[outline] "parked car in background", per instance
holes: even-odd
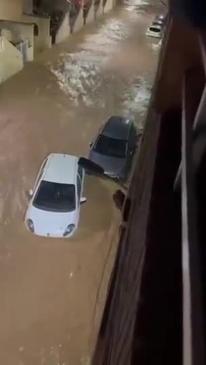
[[[154,20],[152,24],[155,25],[159,25],[163,27],[164,27],[166,20],[166,15],[160,14],[161,15],[157,15]]]
[[[152,26],[156,26],[157,25],[163,27],[164,25],[164,21],[157,18],[152,22]]]
[[[25,223],[28,230],[37,235],[49,237],[71,237],[77,229],[79,221],[81,203],[85,202],[86,198],[83,197],[84,174],[84,169],[78,165],[78,157],[69,155],[52,153],[44,160],[35,182],[33,191],[30,191],[30,200],[25,219]]]
[[[166,22],[166,15],[160,14],[161,15],[157,15],[150,26],[148,28],[146,32],[146,35],[154,38],[161,38],[163,34],[164,27]]]
[[[95,140],[90,144],[90,148],[89,159],[99,165],[104,169],[105,173],[111,177],[121,179],[119,180],[125,181],[129,173],[131,166],[132,161],[137,145],[137,131],[133,121],[127,118],[122,117],[118,116],[112,116],[105,124],[100,130]]]
[[[163,23],[166,19],[166,15],[162,14],[159,14],[159,16],[158,14],[156,18],[163,21]]]
[[[153,25],[152,23],[152,25],[148,27],[146,34],[148,36],[156,38],[161,38],[162,34],[162,26],[157,24],[158,25]]]

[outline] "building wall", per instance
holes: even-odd
[[[33,12],[33,0],[24,0],[23,3],[23,13],[28,14],[32,14]]]
[[[31,49],[31,59],[33,59],[32,55],[47,48],[51,47],[52,42],[50,34],[50,19],[45,17],[32,16],[33,8],[33,0],[0,0],[0,21],[5,20],[12,21],[9,29],[16,37],[16,32],[17,28],[22,30],[18,33],[22,36],[22,40],[27,40],[32,47],[34,46],[34,53]],[[101,0],[97,12],[95,9],[93,2],[85,20],[83,20],[83,12],[81,8],[74,22],[68,22],[69,14],[69,3],[65,0],[57,0],[54,2],[50,0],[42,0],[42,9],[44,12],[49,14],[56,9],[61,10],[66,13],[61,25],[60,26],[56,36],[56,44],[64,40],[73,32],[79,31],[84,25],[84,23],[90,23],[96,20],[103,12],[105,13],[111,10],[115,5],[115,0],[107,0],[104,8]],[[31,38],[30,30],[29,33],[26,24],[36,25],[35,29],[38,29],[38,34],[33,34],[33,42]],[[18,27],[12,22],[19,23]],[[21,22],[23,26],[19,26]]]
[[[16,44],[21,42],[22,41],[28,41],[31,46],[33,46],[33,39],[34,29],[33,31],[34,25],[32,24],[18,22],[2,21],[0,19],[0,28],[9,30],[11,34],[11,39],[12,43]]]
[[[69,12],[67,12],[64,17],[63,21],[57,32],[55,42],[57,44],[65,40],[70,34],[70,27]]]
[[[49,18],[31,17],[26,17],[31,19],[29,19],[34,25],[35,23],[38,27],[38,36],[34,36],[34,52],[38,52],[42,51],[47,48],[50,48],[52,43],[51,41],[50,30],[50,20]]]
[[[0,83],[1,83],[7,79],[23,69],[23,58],[21,52],[18,51],[16,47],[11,44],[4,36],[0,36]]]
[[[21,41],[28,40],[29,44],[33,46],[34,43],[35,52],[41,51],[51,46],[50,27],[50,19],[28,15],[28,14],[32,14],[33,8],[33,0],[0,0],[0,20],[6,20],[10,21],[10,25],[7,24],[7,26],[12,33],[15,38],[17,34],[17,31]],[[34,24],[36,24],[38,28],[38,35],[34,36],[35,35],[30,33],[33,32]],[[31,51],[31,59],[33,59]]]
[[[21,17],[22,13],[23,5],[23,0],[1,0],[0,3],[0,19],[5,19],[16,20],[16,19]]]
[[[33,37],[34,31],[33,29],[35,25],[31,24],[18,23],[7,21],[0,21],[0,28],[4,30],[9,31],[9,39],[6,35],[7,40],[11,41],[12,43],[16,45],[16,46],[20,44],[20,43],[27,42],[27,50],[25,55],[23,56],[25,57],[24,61],[33,61],[34,53],[34,35]]]
[[[104,6],[103,7],[103,13],[106,13],[112,10],[115,4],[114,0],[106,0],[106,2]]]
[[[50,0],[42,0],[41,4],[41,8],[46,12],[49,14],[53,11],[59,9],[57,10],[68,11],[69,5],[69,3],[65,0],[55,0],[55,2]]]

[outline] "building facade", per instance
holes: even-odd
[[[171,0],[167,25],[160,55],[159,64],[141,146],[134,173],[122,212],[124,227],[120,236],[118,251],[93,361],[93,365],[206,365],[206,232],[205,228],[206,184],[206,138],[205,134],[206,92],[206,0]]]
[[[33,61],[35,53],[37,53],[51,46],[50,25],[50,21],[49,17],[37,16],[33,14],[33,0],[1,0],[0,5],[0,50],[1,55],[0,60],[0,83],[2,82],[23,68],[24,62]]]

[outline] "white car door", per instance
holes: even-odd
[[[78,169],[77,180],[77,218],[79,222],[80,208],[81,201],[83,190],[83,170],[79,165]]]

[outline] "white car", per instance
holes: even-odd
[[[151,25],[147,30],[146,35],[152,37],[157,38],[161,38],[162,34],[162,26],[160,25]]]
[[[83,191],[84,177],[85,173],[83,168],[78,165],[78,157],[69,155],[52,153],[43,162],[35,182],[33,191],[29,191],[29,195],[31,199],[25,217],[25,222],[27,229],[36,235],[50,237],[71,237],[74,233],[78,226],[80,213],[80,205],[87,200],[82,195]]]

